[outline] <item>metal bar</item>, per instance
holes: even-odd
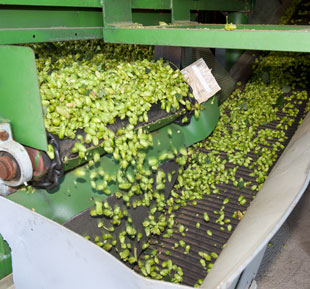
[[[102,9],[89,8],[89,9],[84,8],[50,7],[21,7],[23,8],[10,7],[0,8],[0,29],[11,28],[17,28],[21,29],[26,28],[49,28],[62,27],[60,28],[69,27],[103,27]]]
[[[119,43],[125,43],[151,45],[165,45],[172,46],[195,47],[227,48],[234,49],[269,50],[283,51],[310,52],[310,31],[309,26],[298,27],[296,26],[272,26],[238,25],[238,29],[233,31],[225,31],[223,25],[197,25],[196,26],[174,27],[170,28],[164,27],[126,28],[104,29],[104,38],[106,42]]]
[[[63,41],[68,40],[74,40],[97,39],[102,39],[103,35],[102,28],[94,27],[82,27],[84,28],[76,27],[70,28],[48,28],[22,29],[0,29],[0,44],[32,43],[37,42]]]
[[[67,1],[59,0],[2,0],[0,5],[16,5],[39,6],[47,6],[70,7],[94,7],[101,8],[102,6],[101,0],[87,0],[83,1],[77,0],[65,0]],[[241,11],[245,10],[252,9],[252,5],[249,4],[248,1],[240,0],[233,0],[229,1],[225,0],[188,0],[191,10],[214,10],[237,11]],[[171,9],[171,0],[132,0],[132,9]]]
[[[310,25],[261,25],[255,24],[257,25],[247,24],[237,24],[237,29],[233,30],[235,34],[235,32],[241,30],[269,30],[273,31],[284,30],[282,31],[290,30],[301,31],[306,30],[310,31]],[[198,24],[194,22],[190,23],[185,24],[187,25],[178,24],[166,26],[163,28],[162,26],[158,26],[148,27],[153,29],[157,28],[162,29],[172,29],[176,28],[181,29],[198,29],[219,30],[225,30],[225,25],[223,24]],[[229,32],[233,32],[231,31],[226,31]]]
[[[137,9],[160,9],[167,10],[171,9],[171,0],[160,0],[162,1],[154,0],[132,0],[132,8]]]
[[[67,1],[59,0],[30,0],[32,1],[26,0],[4,0],[0,2],[0,5],[16,5],[37,6],[49,6],[70,7],[101,7],[101,1],[99,0],[82,0],[84,1],[78,0],[65,0]]]

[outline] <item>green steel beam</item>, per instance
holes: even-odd
[[[103,33],[99,31],[104,28],[104,22],[106,27],[115,24],[137,22],[143,25],[158,25],[159,20],[168,23],[176,21],[186,21],[190,20],[190,9],[195,10],[215,10],[238,11],[247,9],[251,0],[235,0],[231,1],[221,0],[138,0],[87,0],[83,1],[79,0],[69,0],[65,1],[57,0],[6,0],[0,2],[0,44],[11,44],[54,41],[92,39],[103,38]],[[164,9],[166,13],[161,13]]]
[[[44,42],[58,41],[75,40],[98,39],[103,39],[103,33],[102,28],[91,28],[53,28],[31,29],[12,29],[8,30],[4,29],[0,29],[0,44],[8,44]]]
[[[45,8],[39,7],[25,7],[22,9],[10,8],[6,7],[1,9],[0,5],[0,29],[11,28],[9,29],[16,28],[22,29],[29,28],[53,28],[60,27],[65,28],[74,27],[78,28],[99,27],[103,27],[102,10],[100,9],[70,8],[61,8],[49,7]]]
[[[41,28],[17,29],[0,29],[0,44],[8,44],[23,43],[90,39],[99,39],[104,37],[106,42],[117,43],[125,43],[149,45],[165,45],[189,47],[208,47],[234,49],[268,50],[283,51],[310,52],[310,30],[309,26],[242,25],[238,25],[238,29],[233,31],[225,31],[223,25],[196,25],[194,26],[169,26],[161,27],[157,26],[140,28],[117,28],[87,27],[79,28],[71,27]]]
[[[15,5],[36,6],[49,6],[70,7],[101,7],[101,0],[82,0],[84,1],[78,0],[27,0],[0,0],[0,5]]]
[[[310,52],[310,26],[292,26],[260,25],[238,25],[237,29],[233,31],[226,31],[223,25],[194,25],[190,26],[174,26],[134,28],[104,28],[104,38],[106,42],[117,43],[125,43],[149,45],[159,45],[191,47],[199,47],[222,48],[235,49],[266,50],[304,52]]]
[[[191,10],[210,10],[239,11],[243,11],[252,9],[253,5],[251,0],[229,0],[231,1],[223,0],[186,0],[189,4]],[[9,5],[42,6],[72,7],[93,7],[102,8],[102,0],[65,0],[67,1],[59,0],[0,0],[0,5]],[[132,9],[152,9],[167,10],[171,9],[171,0],[132,0]],[[118,2],[117,0],[114,2]]]
[[[236,30],[228,31],[225,32],[234,32],[234,33],[241,30],[254,31],[262,31],[266,30],[271,31],[284,31],[288,30],[295,31],[300,31],[309,32],[310,30],[310,25],[268,25],[248,24],[238,24]],[[166,26],[164,28],[160,26],[154,27],[150,27],[148,28],[159,29],[172,29],[176,28],[189,29],[211,30],[218,31],[224,31],[225,25],[223,24],[199,24],[192,22],[194,23],[187,23],[183,25],[182,24],[178,24]]]
[[[99,39],[104,37],[102,32],[103,24],[102,9],[69,8],[45,7],[12,7],[4,6],[0,11],[0,44],[10,44],[23,43],[42,42],[66,40]]]

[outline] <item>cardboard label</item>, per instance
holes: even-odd
[[[207,100],[215,94],[221,89],[204,60],[201,58],[181,71],[189,85],[193,88],[193,94],[195,98],[199,104]]]

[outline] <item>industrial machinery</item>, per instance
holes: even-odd
[[[254,279],[268,242],[288,216],[309,183],[310,150],[308,78],[310,66],[305,55],[310,51],[309,22],[301,20],[297,25],[266,25],[246,24],[255,6],[255,1],[169,0],[117,0],[75,0],[61,1],[9,0],[0,3],[0,195],[0,279],[12,272],[16,288],[89,288],[96,285],[105,288],[188,288],[194,285],[204,288],[255,288]],[[100,115],[95,104],[108,95],[116,95],[116,87],[123,87],[133,78],[141,76],[148,80],[157,73],[161,81],[179,79],[179,70],[203,57],[223,90],[200,105],[192,96],[192,90],[179,81],[175,85],[179,90],[174,92],[167,82],[162,90],[175,97],[175,107],[164,99],[153,101],[131,124],[131,112],[116,114],[117,120],[110,120],[109,114]],[[67,57],[65,45],[69,47],[71,60],[86,71],[96,54],[107,55],[117,47],[106,43],[154,45],[154,58],[161,61],[142,60],[138,54],[131,57],[142,67],[130,67],[121,83],[112,82],[122,76],[115,66],[105,67],[96,59],[98,66],[89,69],[89,79],[98,85],[105,82],[105,71],[110,71],[111,93],[104,87],[88,89],[87,85],[78,88],[86,102],[83,118],[98,117],[97,124],[106,123],[102,131],[94,131],[88,120],[83,128],[73,126],[81,120],[81,114],[77,119],[65,109],[74,107],[71,103],[48,110],[54,101],[42,87],[55,76],[54,83],[47,85],[58,99],[65,98],[74,80],[67,86],[57,78],[53,65],[70,69],[68,63],[61,64],[56,58]],[[295,68],[294,55],[284,55],[285,60],[277,64],[275,54],[253,53],[245,50],[266,51],[303,52],[304,66]],[[253,79],[259,78],[264,87],[257,93],[262,95],[255,104],[252,85],[246,86],[254,63],[258,69]],[[235,63],[229,74],[214,56],[226,52],[226,69]],[[300,73],[298,83],[284,78],[281,65],[293,75]],[[258,119],[251,119],[251,111],[258,105],[262,113]],[[117,51],[125,59],[135,45]],[[153,53],[153,48],[142,46],[141,55]],[[59,120],[46,117],[55,110],[61,116]],[[122,152],[113,148],[118,139],[123,148]],[[139,96],[147,100],[152,96],[145,91]],[[226,131],[235,147],[225,142]],[[294,17],[294,6],[290,6],[288,18]],[[124,104],[120,100],[110,113]],[[72,41],[62,46],[54,41]],[[77,49],[73,41],[84,41]],[[161,86],[157,80],[152,91]],[[50,123],[58,127],[52,133]],[[68,88],[60,95],[57,89]],[[225,101],[233,92],[230,104]],[[29,43],[45,43],[42,47]],[[136,82],[143,88],[149,84]],[[296,1],[295,6],[302,5],[302,1]],[[68,79],[75,73],[69,70]],[[161,74],[164,69],[170,76]],[[220,119],[220,106],[223,114]]]

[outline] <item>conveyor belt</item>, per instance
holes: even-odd
[[[133,265],[126,264],[145,276],[166,281],[177,282],[190,286],[199,285],[206,276],[241,219],[255,197],[263,181],[259,181],[253,173],[257,167],[253,165],[260,157],[260,150],[264,148],[270,151],[276,146],[276,156],[269,165],[268,174],[282,153],[297,129],[300,122],[309,108],[309,84],[305,81],[306,87],[290,87],[287,92],[286,79],[279,77],[283,82],[275,82],[275,86],[283,85],[283,96],[280,92],[273,106],[279,108],[275,116],[268,122],[262,121],[255,131],[257,136],[260,131],[268,130],[273,131],[283,131],[286,135],[280,139],[275,138],[259,144],[259,148],[251,149],[246,156],[252,159],[247,166],[234,164],[229,161],[228,152],[217,148],[210,148],[210,144],[205,149],[204,142],[208,144],[208,139],[193,147],[194,154],[210,155],[218,157],[221,164],[226,160],[224,171],[236,169],[235,180],[239,180],[236,185],[230,179],[228,183],[214,181],[208,185],[213,187],[211,191],[202,193],[200,198],[187,198],[182,205],[171,213],[167,213],[167,217],[175,215],[172,235],[168,238],[164,232],[159,236],[153,236],[147,242],[151,245],[139,255],[138,262]],[[278,127],[282,120],[289,116],[289,112],[283,108],[288,102],[298,110],[298,114],[293,117],[295,121],[288,125],[283,128]],[[293,64],[287,69],[292,77],[308,76],[309,63],[303,63],[303,69]],[[228,105],[221,112],[231,119],[225,124],[228,133],[225,138],[230,136],[233,129],[231,125],[234,121],[229,103],[235,99],[227,99]],[[272,67],[272,61],[262,70],[260,75],[254,77],[263,77],[264,72],[268,74]],[[177,183],[173,189],[175,193],[181,195],[184,188]],[[296,96],[302,90],[307,93],[307,97],[296,101]],[[277,67],[267,78],[272,77],[277,78]],[[189,167],[194,163],[189,155],[189,161],[184,168]],[[226,215],[223,219],[224,223],[218,222],[221,214]],[[172,268],[173,263],[174,268],[167,273],[162,272],[168,267]],[[225,136],[219,136],[215,141],[220,143]],[[204,213],[208,214],[209,220],[204,220]],[[295,11],[303,8],[301,3]],[[265,80],[266,88],[268,85],[269,79]],[[279,66],[279,74],[284,73]],[[242,129],[251,128],[249,123],[247,127]],[[241,202],[240,195],[245,199]],[[206,169],[203,174],[209,174]],[[250,186],[244,186],[248,181]],[[205,259],[202,254],[208,254]],[[296,55],[292,58],[302,56],[303,55]],[[295,96],[287,100],[290,95]],[[169,212],[169,204],[166,211]],[[244,88],[245,83],[240,87]],[[262,97],[260,101],[265,101]],[[234,153],[238,153],[237,148]],[[77,226],[79,222],[76,218]],[[180,226],[184,227],[180,231]]]
[[[182,116],[188,115],[189,119],[192,112],[186,112],[186,110],[182,111],[183,106],[179,111],[173,113],[173,112],[168,113],[160,108],[160,104],[156,104],[152,105],[151,109],[147,113],[149,119],[148,123],[144,122],[139,123],[136,127],[145,127],[147,130],[149,126],[151,132],[153,126],[157,128],[170,123],[177,120],[181,121]],[[78,140],[78,135],[82,135],[84,139],[86,134],[83,130],[78,130],[75,139],[70,139],[66,138],[61,140],[55,135],[53,136],[59,141],[60,149],[61,159],[68,158],[75,158],[79,155],[72,153],[72,149],[74,145]],[[118,129],[126,127],[129,123],[127,119],[123,120],[117,119],[114,124],[111,124],[107,126],[109,129],[116,133]],[[91,143],[86,145],[87,148],[91,148],[93,146]],[[99,145],[103,142],[100,140]],[[193,98],[188,98],[191,100]]]
[[[155,249],[161,265],[161,263],[170,259],[172,262],[183,269],[183,284],[193,286],[198,280],[206,278],[206,271],[200,263],[199,250],[208,253],[214,252],[219,255],[240,220],[232,217],[235,212],[245,212],[251,201],[255,196],[258,191],[252,191],[250,187],[239,189],[230,182],[227,184],[218,184],[216,187],[220,193],[207,195],[201,200],[196,200],[196,206],[191,201],[184,207],[175,212],[175,224],[173,228],[175,233],[169,238],[160,237],[150,241],[151,245],[147,252],[140,257],[143,258]],[[299,113],[295,120],[294,124],[285,132],[286,138],[282,145],[286,146],[298,127],[298,123],[302,118],[306,101],[298,106]],[[251,181],[253,185],[259,185],[255,178],[249,176],[252,170],[244,166],[238,166],[236,174],[236,179],[243,178],[245,183]],[[219,217],[218,213],[223,205],[223,200],[228,197],[231,200],[224,207],[225,218],[229,218],[232,228],[230,232],[227,231],[227,224],[221,226],[215,222]],[[190,254],[184,254],[184,249],[180,246],[177,248],[173,248],[175,243],[179,243],[180,239],[184,241],[186,245],[190,245]],[[259,129],[276,129],[278,122],[274,122],[262,125]],[[185,236],[181,236],[178,230],[180,224],[186,228]],[[240,205],[238,199],[241,194],[246,200],[246,205]],[[253,162],[258,159],[258,155],[251,151],[248,155],[252,157]],[[210,220],[207,224],[203,219],[203,216],[206,211],[209,216]],[[227,159],[225,151],[219,153],[221,160]],[[225,168],[232,168],[237,166],[227,162]],[[205,154],[211,153],[202,147],[199,151]],[[206,266],[215,262],[214,258],[209,262],[206,261]],[[212,236],[207,235],[206,230],[211,230]],[[279,158],[284,149],[278,152],[277,158]],[[286,116],[280,112],[276,114],[281,117]],[[195,227],[197,223],[200,223],[200,228]],[[139,267],[137,265],[134,270],[139,271]],[[166,255],[167,249],[171,254]],[[269,147],[273,147],[271,141]],[[272,167],[268,170],[271,171]]]
[[[237,180],[243,178],[244,183],[251,181],[251,186],[242,188],[234,185],[230,180],[228,184],[221,183],[215,186],[220,191],[215,194],[211,193],[205,195],[202,199],[198,199],[193,202],[187,202],[187,205],[174,212],[175,216],[174,233],[170,238],[164,238],[163,234],[159,237],[154,237],[149,240],[150,246],[140,255],[139,260],[143,261],[145,257],[150,258],[154,254],[158,257],[159,261],[157,268],[157,272],[163,269],[160,265],[163,261],[171,260],[173,264],[177,265],[183,269],[183,284],[193,286],[200,279],[204,279],[210,264],[215,263],[215,258],[212,257],[211,261],[207,262],[205,269],[201,264],[198,252],[213,253],[219,254],[233,232],[242,216],[245,212],[251,201],[256,195],[257,191],[250,188],[254,185],[259,185],[255,178],[249,175],[253,170],[248,167],[242,166],[238,166],[235,177]],[[89,216],[88,210],[67,223],[66,226],[79,233],[85,235],[89,234],[92,240],[97,235],[103,234],[97,226],[97,220]],[[300,110],[293,123],[285,132],[285,137],[282,142],[283,148],[276,153],[278,159],[296,130],[300,121],[304,114],[306,104],[308,100],[304,100],[299,104],[294,106]],[[268,129],[278,130],[277,126],[286,114],[280,111],[276,114],[280,120],[262,124],[256,131]],[[228,161],[226,152],[222,151],[217,151],[216,153],[222,161],[226,159],[225,169],[231,169],[237,166]],[[142,228],[141,223],[148,213],[144,210],[142,215],[137,217],[133,217],[134,223],[139,232]],[[216,221],[219,217],[219,213],[222,207],[226,218],[230,219],[230,223],[219,225]],[[208,155],[213,151],[196,145],[195,151]],[[246,155],[252,158],[251,162],[255,162],[259,158],[259,153],[251,151]],[[180,224],[185,227],[185,235],[181,236],[178,229]],[[132,246],[136,246],[139,254],[141,250],[142,241],[139,245],[135,241]],[[210,221],[206,222],[202,219],[205,212],[209,215]],[[240,205],[240,195],[243,195],[246,201],[244,205]],[[162,280],[173,281],[172,276],[167,275]],[[113,205],[116,199],[113,195],[108,202]],[[140,211],[132,210],[130,215],[136,214],[140,215]],[[191,246],[188,254],[184,254],[187,245]],[[112,254],[118,258],[117,250],[112,249]],[[272,148],[273,142],[271,141],[264,147]],[[224,199],[229,198],[229,202],[223,206]],[[119,232],[125,229],[121,226],[115,230]],[[185,242],[185,246],[182,247],[179,242],[181,240]],[[139,272],[139,266],[135,265],[133,269]],[[207,229],[212,232],[212,236],[206,233]],[[231,224],[231,230],[227,229],[227,224]],[[200,223],[200,228],[195,227],[197,223]],[[179,243],[178,248],[174,248],[176,243]],[[175,192],[181,193],[180,189]]]

